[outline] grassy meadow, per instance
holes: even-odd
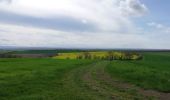
[[[22,58],[0,59],[0,100],[114,100],[112,99],[119,100],[166,100],[165,98],[170,97],[169,92],[170,94],[170,52],[142,52],[143,58],[142,60],[115,60],[111,61],[105,60],[97,60],[93,59],[89,60],[79,59],[75,59],[75,54],[80,54],[80,52],[76,52],[72,53],[68,52],[69,53],[61,53],[61,55],[49,58]],[[105,52],[90,52],[94,55],[102,56],[106,54]],[[69,57],[69,59],[65,59]]]
[[[44,59],[0,59],[0,100],[47,100],[62,99],[67,91],[67,89],[62,88],[63,84],[63,80],[62,80],[65,74],[69,71],[77,67],[92,63],[91,61],[87,61],[65,60]],[[66,95],[71,97],[75,93],[70,93]]]
[[[144,53],[144,59],[140,61],[114,61],[110,63],[107,67],[107,71],[114,77],[116,77],[124,81],[129,82],[138,86],[142,87],[146,89],[152,89],[164,92],[170,92],[170,53]]]

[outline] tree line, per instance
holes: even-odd
[[[89,52],[84,52],[77,56],[77,59],[94,59],[98,60],[96,59],[101,60],[111,60],[109,61],[116,60],[139,60],[143,59],[143,56],[141,54],[129,52],[123,52],[119,54],[121,55],[116,55],[114,52],[110,51],[108,51],[104,56],[96,55],[93,54]]]
[[[18,58],[18,56],[10,54],[11,53],[0,53],[0,58]]]

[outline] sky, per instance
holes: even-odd
[[[111,49],[115,49],[119,48],[124,49],[170,49],[170,14],[168,10],[170,6],[169,7],[170,1],[168,0],[0,0],[0,46],[32,47],[42,47],[65,48],[90,48]]]

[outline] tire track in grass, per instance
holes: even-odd
[[[113,80],[110,78],[108,74],[104,71],[105,67],[110,63],[106,61],[102,62],[100,62],[95,65],[89,69],[88,68],[88,72],[84,74],[83,79],[83,80],[87,82],[87,84],[90,88],[90,89],[95,91],[99,94],[107,98],[107,99],[104,100],[137,100],[135,99],[140,100],[147,100],[151,99],[150,97],[146,97],[138,93],[137,92],[134,88],[130,87],[129,86],[128,84],[124,84],[119,82],[120,81]]]
[[[81,77],[85,74],[86,70],[95,65],[95,63],[85,66],[80,66],[80,67],[75,69],[71,71],[65,75],[65,79],[63,80],[64,86],[63,88],[67,90],[66,96],[65,100],[103,100],[97,96],[96,95],[93,91],[89,91],[84,83],[82,82]],[[72,96],[70,97],[68,96],[67,93],[70,95]]]
[[[103,72],[101,73],[106,73],[104,75],[110,78],[105,79],[107,78],[104,78],[105,81],[108,81],[108,83],[110,83],[114,86],[115,86],[125,89],[127,88],[128,90],[128,88],[131,89],[135,90],[137,92],[142,95],[146,97],[150,100],[150,99],[159,100],[170,100],[170,93],[166,93],[153,90],[141,88],[131,84],[121,82],[117,80],[117,82],[115,77],[113,81],[113,78],[110,77],[110,75],[107,75],[109,74],[104,72],[105,70],[106,69],[102,70],[99,70]]]
[[[64,84],[63,88],[67,90],[67,93],[65,93],[65,99],[68,100],[110,100],[154,100],[156,99],[155,95],[147,95],[147,93],[142,94],[141,91],[143,92],[143,90],[136,87],[132,85],[127,84],[111,78],[108,73],[105,72],[105,67],[111,62],[106,61],[102,61],[100,62],[96,62],[92,64],[85,66],[81,66],[75,69],[74,69],[65,75],[65,77],[63,80],[63,84]]]

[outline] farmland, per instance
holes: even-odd
[[[61,59],[91,59],[96,60],[96,59],[100,60],[98,59],[103,60],[138,60],[142,59],[142,57],[139,53],[125,52],[108,51],[93,51],[89,52],[85,51],[86,52],[82,52],[66,53],[59,53],[55,56],[52,58]]]
[[[67,57],[64,51],[64,56],[58,56],[46,58],[10,58],[0,59],[0,100],[114,100],[169,100],[170,98],[170,52],[139,52],[143,55],[143,59],[139,60],[115,60],[111,61],[99,59],[65,59],[71,57],[75,58],[75,53],[78,54],[81,52],[77,52],[67,52]],[[100,56],[104,54],[103,52],[93,52],[91,53]]]
[[[120,79],[125,80],[132,83],[137,84],[135,85],[140,86],[147,89],[153,89],[164,92],[170,92],[170,57],[170,53],[146,53],[145,55],[145,59],[144,59],[141,61],[132,61],[116,62],[118,61],[111,62],[111,63],[107,68],[108,72],[114,76],[115,75],[116,77],[120,77]]]

